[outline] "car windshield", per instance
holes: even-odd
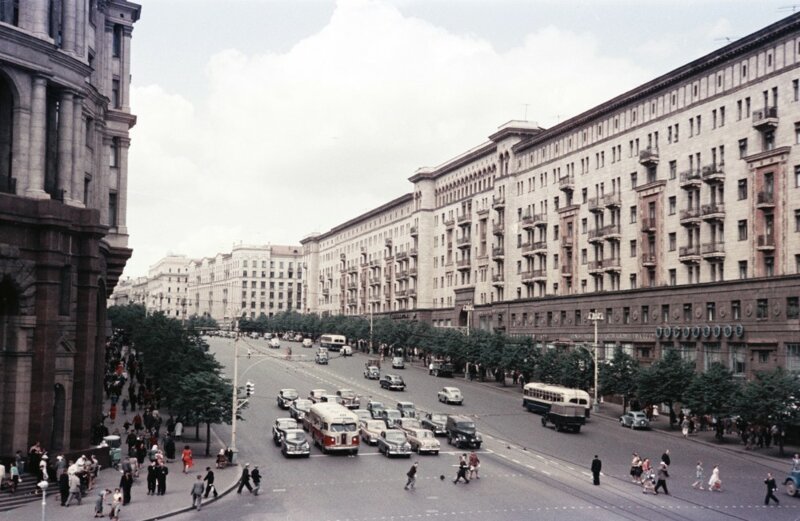
[[[379,431],[385,429],[385,424],[383,421],[379,420],[371,420],[366,423],[366,429],[368,430],[375,431]]]
[[[306,410],[310,409],[311,403],[309,400],[295,400],[294,405],[295,409],[302,410]]]
[[[297,391],[295,390],[284,390],[282,393],[282,397],[286,399],[292,400],[297,399],[299,395]]]
[[[393,442],[397,443],[405,441],[406,438],[403,432],[391,432],[387,431],[385,437],[387,441]]]
[[[354,423],[334,423],[330,425],[330,430],[333,432],[355,432],[357,429],[357,425]]]
[[[371,402],[370,405],[371,409],[383,409],[385,408],[383,404],[380,402]]]
[[[427,430],[421,430],[417,431],[417,437],[420,438],[433,438],[434,436],[432,432]]]
[[[339,395],[343,398],[352,398],[356,395],[353,391],[349,390],[341,390],[340,392],[339,390]]]
[[[280,419],[282,420],[278,420],[278,427],[284,429],[292,428],[296,428],[297,426],[297,422],[293,419]]]
[[[387,410],[386,412],[386,416],[390,418],[400,418],[401,416],[400,412],[395,410]]]
[[[457,425],[458,430],[467,431],[474,431],[475,429],[475,424],[472,422],[461,422],[457,423]]]
[[[432,414],[430,417],[431,421],[435,422],[442,423],[446,422],[446,415],[442,414]]]
[[[405,419],[403,422],[403,426],[407,428],[421,428],[421,425],[419,421],[415,420],[411,420]]]
[[[298,442],[305,441],[306,438],[304,433],[301,431],[296,431],[292,432],[288,432],[286,436],[286,440],[289,441]]]

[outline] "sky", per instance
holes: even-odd
[[[131,136],[127,222],[133,254],[123,276],[145,276],[150,265],[169,253],[199,258],[230,250],[234,244],[296,244],[307,235],[328,229],[412,190],[408,179],[420,167],[437,165],[481,143],[506,121],[525,119],[549,127],[789,15],[796,9],[788,0],[582,0],[141,0],[142,16],[133,29],[131,106],[138,119]]]

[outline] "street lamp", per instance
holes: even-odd
[[[598,321],[604,320],[604,316],[602,312],[597,312],[591,311],[588,316],[588,319],[594,322],[594,400],[593,409],[595,413],[599,413],[600,409],[598,398],[598,351],[599,347],[598,342]]]
[[[42,496],[42,503],[41,501],[42,509],[42,521],[46,521],[46,492],[49,485],[48,480],[44,479],[38,483],[37,482],[37,487],[41,488]]]

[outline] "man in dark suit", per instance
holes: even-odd
[[[597,454],[592,461],[591,466],[591,470],[593,477],[593,485],[600,485],[600,476],[602,465],[602,463]]]

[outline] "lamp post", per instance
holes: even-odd
[[[235,458],[236,450],[236,432],[238,404],[238,355],[239,343],[238,318],[234,318],[234,329],[235,333],[234,342],[234,370],[233,379],[232,402],[231,436],[230,448]]]
[[[42,500],[41,504],[42,508],[42,521],[46,521],[46,492],[49,485],[48,480],[44,479],[38,483],[37,482],[37,487],[41,489],[42,496]]]
[[[598,398],[598,351],[599,347],[598,342],[598,321],[604,320],[604,316],[602,312],[597,312],[591,311],[588,316],[588,319],[594,322],[594,400],[593,409],[595,413],[599,413],[600,410]]]

